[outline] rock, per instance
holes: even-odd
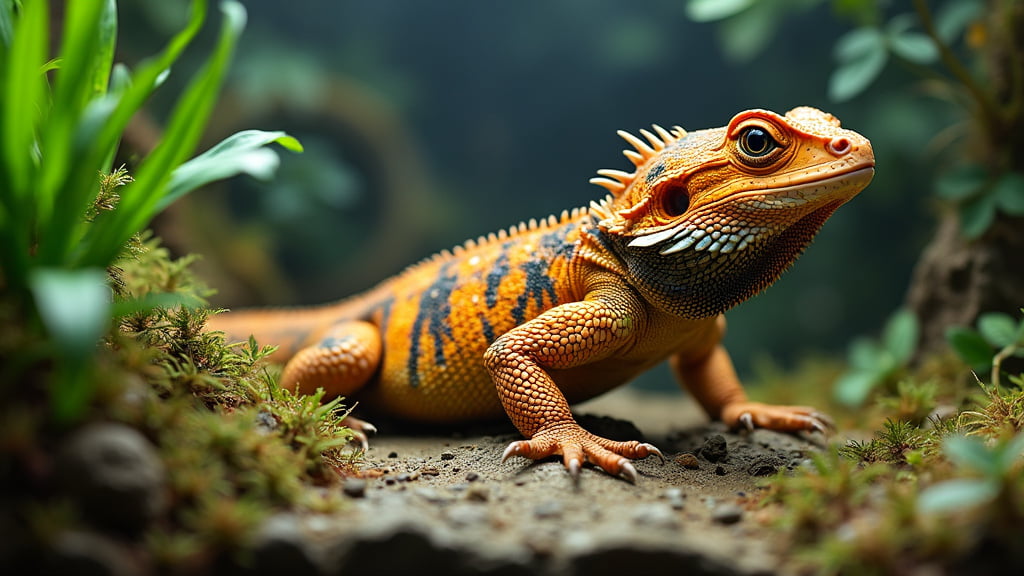
[[[777,458],[769,456],[760,456],[755,459],[748,468],[747,471],[751,476],[768,476],[776,473],[778,469],[782,465],[781,461]]]
[[[677,456],[674,460],[676,464],[688,469],[700,469],[700,465],[696,456],[690,453],[684,453]]]
[[[89,425],[74,434],[59,452],[56,465],[58,481],[71,497],[86,520],[96,526],[128,533],[140,533],[166,506],[165,482],[167,473],[153,445],[139,431],[121,424],[101,423]]]
[[[652,503],[638,506],[633,510],[632,519],[633,523],[639,526],[647,526],[659,529],[663,529],[674,530],[679,528],[680,524],[678,516],[671,506],[659,503]]]
[[[350,497],[356,498],[360,498],[365,496],[367,486],[367,482],[361,478],[350,477],[345,479],[342,487],[343,493]]]
[[[712,519],[716,522],[722,524],[733,524],[738,522],[742,519],[743,513],[743,509],[734,504],[727,503],[716,506],[712,512]]]
[[[49,552],[43,560],[40,573],[61,575],[66,574],[106,576],[131,576],[145,571],[122,544],[95,532],[77,531],[67,531],[56,537]]]
[[[728,454],[727,444],[725,438],[719,434],[715,434],[706,439],[700,451],[701,456],[710,462],[719,462],[725,459]]]
[[[563,514],[564,508],[563,503],[553,500],[549,500],[534,507],[534,515],[538,518],[555,518],[559,517]]]
[[[682,510],[685,506],[685,495],[680,488],[672,488],[665,490],[663,497],[668,500],[670,506],[675,510]]]
[[[453,460],[455,457],[454,453],[453,453],[449,451],[445,451],[440,454],[440,459],[443,461],[449,460]]]
[[[317,560],[317,556],[299,519],[291,514],[283,513],[271,517],[265,521],[255,535],[251,547],[253,558],[252,567],[247,573],[255,576],[291,573],[302,574],[317,574],[320,570]]]

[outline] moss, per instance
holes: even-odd
[[[360,452],[342,421],[347,413],[340,398],[322,405],[322,391],[306,396],[279,389],[276,372],[265,360],[274,349],[254,342],[227,343],[222,334],[205,331],[204,323],[216,311],[204,306],[210,291],[188,271],[193,257],[173,259],[157,239],[145,234],[135,239],[111,272],[116,301],[116,322],[98,350],[87,378],[94,391],[81,423],[114,419],[139,430],[155,445],[167,471],[167,496],[170,502],[165,513],[140,536],[157,566],[176,570],[211,566],[226,555],[240,562],[247,542],[264,518],[280,510],[327,512],[340,510],[345,502],[336,488],[345,474],[356,473]],[[28,488],[28,497],[19,499],[10,512],[15,523],[25,528],[22,536],[28,549],[44,550],[55,534],[79,525],[78,514],[47,477],[48,462],[57,444],[76,429],[56,428],[46,407],[48,383],[54,376],[45,354],[31,352],[44,346],[22,327],[26,321],[0,296],[0,315],[9,322],[0,339],[0,359],[22,359],[17,373],[28,376],[24,386],[4,386],[0,423],[0,484],[16,492]]]
[[[1024,560],[1016,542],[1024,526],[1024,467],[1014,451],[1024,443],[1017,435],[1024,406],[1019,377],[1011,377],[1012,389],[982,386],[982,394],[970,395],[957,380],[943,379],[933,371],[926,378],[910,373],[894,390],[878,389],[871,413],[888,415],[868,441],[848,441],[813,458],[813,465],[770,479],[763,502],[768,517],[788,534],[795,568],[823,574],[899,574],[927,566],[939,573],[964,571],[965,567],[989,565],[1018,565]],[[936,407],[955,401],[957,409],[943,419],[936,414]],[[964,435],[972,435],[986,440],[964,447]]]

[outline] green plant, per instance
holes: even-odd
[[[48,355],[57,366],[50,393],[54,416],[65,423],[78,417],[92,393],[89,376],[98,340],[110,324],[111,300],[106,271],[124,249],[127,241],[173,200],[210,181],[243,172],[266,178],[277,165],[276,153],[262,148],[273,141],[297,152],[302,147],[285,133],[252,131],[236,134],[201,156],[186,162],[201,136],[245,22],[245,8],[233,0],[222,2],[223,25],[212,53],[176,102],[159,145],[140,163],[130,179],[120,172],[117,194],[101,193],[103,175],[119,174],[111,164],[127,123],[171,72],[171,67],[202,27],[206,14],[206,1],[194,0],[189,22],[158,55],[133,70],[112,61],[118,28],[115,0],[66,3],[59,55],[47,57],[51,20],[46,0],[0,0],[0,290],[26,310],[29,328],[47,335]]]
[[[952,513],[987,505],[996,513],[1024,520],[1024,477],[1021,457],[1024,453],[1024,433],[1003,439],[990,446],[981,438],[964,436],[952,436],[944,443],[943,452],[952,463],[968,476],[951,479],[929,486],[920,493],[917,504],[924,513]]]
[[[853,407],[863,405],[872,391],[881,384],[894,381],[903,373],[911,360],[918,340],[918,321],[911,311],[903,309],[893,314],[885,325],[881,338],[877,341],[866,337],[855,339],[850,345],[848,354],[849,368],[835,383],[835,395],[837,400],[844,405]]]
[[[1024,315],[1018,322],[1006,314],[993,312],[980,315],[976,323],[977,330],[960,326],[949,327],[946,332],[946,340],[964,362],[977,372],[983,373],[990,370],[992,383],[997,389],[1000,385],[1000,377],[1002,363],[1011,356],[1024,357]]]

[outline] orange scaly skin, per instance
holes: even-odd
[[[513,442],[505,453],[537,459],[558,453],[575,476],[584,462],[592,462],[612,474],[636,480],[630,459],[661,453],[648,443],[610,441],[583,430],[574,420],[569,405],[603,393],[668,358],[675,374],[711,417],[732,425],[791,431],[825,431],[827,419],[810,408],[749,403],[722,344],[725,311],[770,285],[800,254],[833,211],[864,188],[872,178],[874,162],[870,142],[829,115],[804,106],[782,116],[763,110],[742,111],[726,127],[687,133],[680,128],[640,131],[647,141],[619,132],[634,148],[623,153],[635,164],[633,173],[602,169],[593,181],[612,192],[599,203],[473,241],[416,265],[362,295],[321,308],[230,313],[213,318],[210,327],[241,339],[253,333],[261,343],[279,344],[278,360],[287,361],[281,384],[307,392],[323,387],[330,396],[343,395],[371,409],[411,420],[446,423],[498,417],[504,412],[528,440]]]

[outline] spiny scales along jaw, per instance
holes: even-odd
[[[718,314],[768,287],[796,260],[831,214],[871,182],[875,163],[870,142],[858,133],[842,128],[835,117],[812,108],[800,107],[783,116],[764,110],[749,110],[736,115],[726,127],[687,133],[678,127],[669,132],[655,126],[656,135],[643,130],[647,143],[629,135],[622,136],[636,149],[624,152],[637,169],[632,173],[603,170],[594,182],[607,188],[613,194],[595,207],[600,229],[642,294],[661,308],[686,317],[705,317]]]

